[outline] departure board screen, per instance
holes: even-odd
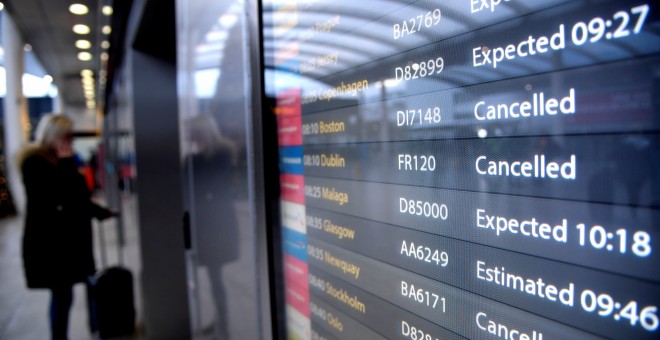
[[[413,1],[373,0],[271,0],[262,2],[265,112],[277,118],[280,219],[270,224],[281,232],[281,259],[286,335],[292,339],[501,339],[524,340],[609,338],[620,339],[658,339],[660,294],[659,231],[660,175],[660,3],[654,1],[476,0]]]

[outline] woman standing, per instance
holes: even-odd
[[[51,290],[50,320],[52,339],[67,339],[69,313],[73,298],[72,288],[75,283],[83,282],[87,284],[90,330],[95,333],[96,327],[90,281],[95,272],[92,243],[91,217],[103,219],[113,216],[111,212],[93,203],[84,179],[79,172],[73,157],[72,140],[72,121],[63,115],[50,114],[42,118],[36,130],[36,141],[21,152],[19,159],[27,196],[27,206],[23,239],[23,256],[24,270],[28,288],[46,288]]]

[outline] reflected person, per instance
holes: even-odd
[[[191,132],[196,151],[192,157],[192,161],[194,184],[194,204],[192,208],[194,225],[196,237],[196,254],[200,265],[207,268],[212,290],[212,294],[216,312],[216,319],[214,332],[219,339],[229,339],[229,332],[227,319],[228,309],[225,288],[223,282],[222,267],[228,263],[237,260],[239,255],[239,241],[238,222],[234,205],[235,197],[238,193],[238,186],[236,164],[237,153],[235,144],[229,139],[221,135],[213,118],[209,116],[201,116],[190,122]]]

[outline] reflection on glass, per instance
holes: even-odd
[[[208,339],[230,339],[257,338],[256,275],[254,252],[254,236],[248,194],[246,140],[246,118],[248,105],[251,99],[245,89],[246,79],[249,75],[249,58],[243,49],[247,45],[243,31],[245,14],[242,1],[217,1],[210,4],[202,0],[183,3],[185,17],[178,18],[184,23],[178,36],[188,48],[180,51],[182,77],[185,88],[181,91],[185,150],[184,155],[187,168],[188,194],[192,239],[192,248],[188,258],[190,272],[193,325],[193,330],[197,337]]]

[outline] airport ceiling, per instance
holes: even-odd
[[[31,45],[33,50],[46,70],[53,78],[65,105],[77,107],[90,107],[90,99],[93,95],[95,101],[99,91],[99,84],[103,75],[98,73],[104,63],[101,58],[108,58],[106,51],[109,45],[110,26],[103,28],[110,23],[111,8],[105,6],[110,0],[3,0],[6,8],[22,35],[25,43]],[[81,72],[87,69],[94,72],[94,91],[84,90]],[[71,7],[74,3],[86,6],[87,14],[74,14]],[[89,28],[89,32],[85,34],[74,33],[75,25],[85,25]],[[80,60],[90,56],[91,60]],[[82,54],[85,52],[92,56]]]

